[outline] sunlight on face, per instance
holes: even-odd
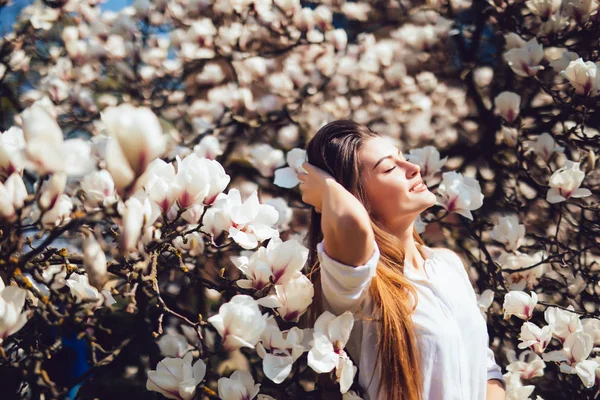
[[[406,220],[411,221],[423,211],[435,204],[435,195],[428,190],[424,183],[415,187],[422,180],[419,166],[407,161],[398,148],[382,137],[376,137],[367,140],[359,156],[361,164],[361,179],[366,191],[368,200],[371,206],[371,212],[385,223],[394,223]]]

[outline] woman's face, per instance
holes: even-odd
[[[422,212],[436,203],[436,196],[428,190],[421,178],[419,166],[407,161],[397,147],[393,146],[390,142],[381,137],[374,137],[366,140],[359,156],[361,165],[361,179],[371,206],[371,213],[386,225],[394,225],[398,223],[410,223]]]

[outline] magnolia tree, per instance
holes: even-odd
[[[303,243],[308,213],[297,187],[306,142],[325,122],[346,117],[368,125],[401,147],[409,160],[421,166],[421,175],[439,201],[414,222],[429,245],[449,247],[461,254],[472,278],[498,363],[504,368],[508,399],[595,398],[600,382],[599,263],[600,259],[599,178],[596,159],[600,143],[599,3],[595,0],[449,1],[301,2],[297,0],[137,1],[117,12],[103,10],[99,0],[46,0],[24,7],[13,27],[0,41],[1,122],[0,149],[0,360],[4,392],[22,398],[62,398],[75,387],[81,399],[128,393],[147,398],[208,399],[360,398],[356,367],[344,349],[355,316],[323,313],[312,328],[297,324],[317,294],[306,274],[308,250]]]

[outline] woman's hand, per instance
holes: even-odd
[[[321,213],[322,209],[323,198],[328,180],[336,181],[329,173],[305,161],[302,166],[308,173],[301,172],[297,174],[298,179],[301,181],[299,187],[302,194],[302,201],[313,206],[318,213]]]

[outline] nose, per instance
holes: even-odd
[[[420,166],[418,164],[414,164],[409,162],[407,162],[407,169],[406,167],[407,174],[407,178],[410,179],[414,178],[415,176],[419,174],[420,170]]]

